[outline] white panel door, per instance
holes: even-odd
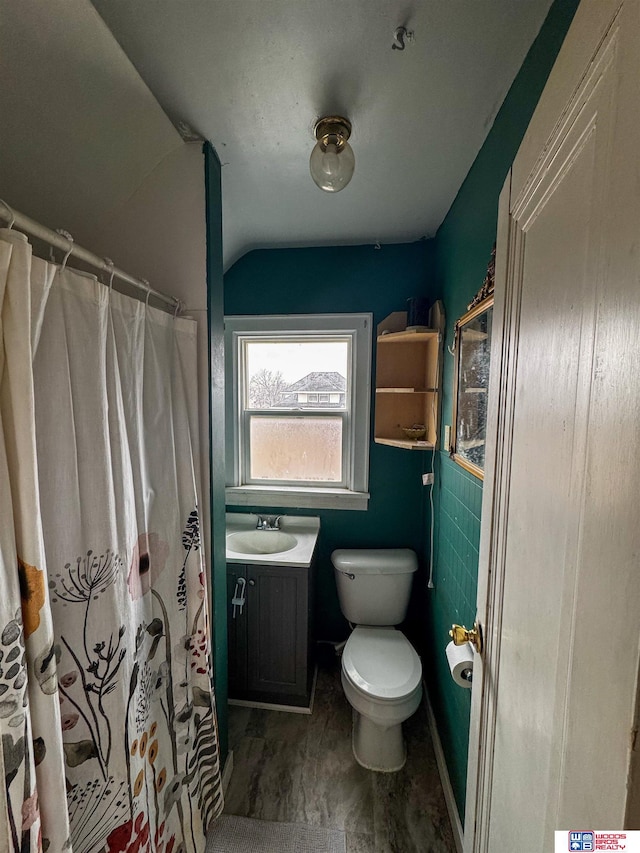
[[[482,675],[474,681],[465,850],[485,852],[552,851],[554,829],[620,828],[629,823],[627,779],[633,760],[640,625],[640,44],[640,0],[583,0],[521,147],[501,199],[495,313],[493,353],[488,468],[484,499],[478,613],[486,628],[487,646]]]

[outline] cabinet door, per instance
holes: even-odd
[[[247,569],[247,565],[227,564],[227,614],[228,636],[228,663],[229,697],[234,698],[244,698],[247,690],[247,609],[249,605]],[[241,613],[238,607],[234,610],[232,603],[237,582],[239,578],[244,578],[247,582],[245,589],[246,601]]]
[[[304,704],[307,696],[308,600],[308,569],[273,566],[248,566],[248,600],[247,621],[248,657],[248,689],[252,695],[261,696],[265,701],[280,702],[287,704]]]

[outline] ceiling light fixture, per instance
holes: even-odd
[[[310,173],[317,186],[324,191],[333,193],[342,190],[351,180],[355,166],[355,159],[353,151],[348,142],[351,132],[351,123],[345,118],[338,116],[329,116],[320,119],[315,125],[314,134],[317,141],[310,158]]]

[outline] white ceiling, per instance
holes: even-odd
[[[547,0],[290,0],[91,0],[163,108],[174,121],[184,121],[215,145],[223,165],[223,225],[227,265],[252,247],[287,246],[407,241],[434,234],[452,203],[552,2]],[[352,183],[339,194],[325,194],[314,186],[307,170],[314,122],[321,114],[342,113],[352,121],[356,169]],[[415,40],[404,51],[392,50],[394,29],[401,24],[415,31]]]
[[[53,227],[64,227],[91,247],[158,166],[184,145],[168,119],[185,122],[214,143],[223,164],[223,219],[226,266],[252,247],[347,244],[412,240],[434,233],[447,212],[550,5],[551,0],[417,0],[414,8],[397,0],[92,0],[0,0],[0,75],[6,85],[0,86],[0,195],[23,212]],[[356,170],[352,183],[340,194],[325,194],[315,187],[307,171],[315,118],[336,111],[352,119]],[[391,50],[395,28],[403,23],[415,31],[415,41],[403,51]]]

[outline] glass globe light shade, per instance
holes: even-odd
[[[340,145],[330,141],[325,147],[322,142],[318,142],[313,149],[310,158],[310,173],[317,186],[327,192],[337,192],[343,189],[350,181],[353,175],[355,166],[355,156],[349,143],[345,141]]]

